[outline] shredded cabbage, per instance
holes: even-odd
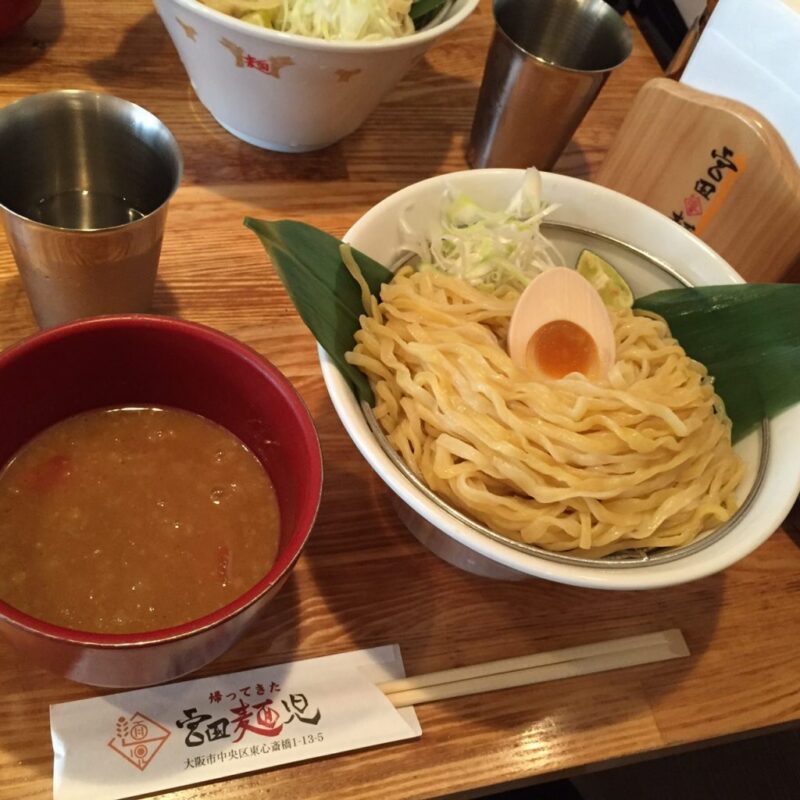
[[[199,0],[207,6],[250,23],[288,33],[329,40],[362,41],[398,38],[415,32],[414,24],[410,16],[411,0]]]
[[[541,179],[537,169],[527,169],[522,184],[503,211],[490,211],[469,197],[448,192],[438,219],[434,218],[427,231],[421,232],[409,222],[409,209],[400,219],[404,250],[414,254],[418,260],[417,269],[434,269],[461,278],[475,287],[494,292],[505,286],[520,291],[542,271],[565,263],[557,248],[540,231],[541,220],[558,206],[541,202]]]

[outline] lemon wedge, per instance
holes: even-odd
[[[607,307],[613,310],[621,310],[631,308],[634,300],[630,287],[614,267],[597,254],[592,251],[585,249],[580,254],[576,268],[578,273],[583,277],[595,288]]]

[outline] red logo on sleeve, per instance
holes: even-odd
[[[136,711],[129,719],[121,716],[117,720],[115,728],[116,735],[108,742],[108,746],[119,754],[139,770],[143,772],[171,734],[169,730],[153,720]]]

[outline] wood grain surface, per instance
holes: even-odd
[[[275,363],[298,386],[318,425],[326,467],[326,484],[318,525],[290,580],[252,632],[201,674],[208,675],[398,641],[411,674],[675,627],[685,632],[691,658],[427,705],[419,709],[423,739],[171,792],[174,798],[416,798],[452,795],[477,796],[498,787],[517,786],[796,721],[800,716],[797,661],[800,626],[800,539],[780,530],[752,556],[723,574],[685,586],[642,593],[604,593],[537,581],[506,583],[477,578],[450,567],[417,544],[393,515],[387,489],[360,457],[335,416],[321,379],[312,338],[299,320],[254,237],[241,226],[244,215],[300,218],[341,235],[366,209],[392,191],[427,176],[465,168],[464,149],[491,30],[490,6],[486,0],[461,28],[437,44],[356,133],[324,152],[284,156],[247,146],[221,129],[196,99],[162,24],[148,1],[47,0],[25,29],[0,45],[0,104],[52,88],[96,88],[140,103],[165,120],[184,150],[185,178],[170,207],[154,310],[212,325],[244,341]],[[0,797],[17,799],[50,797],[52,769],[48,705],[98,694],[22,663],[10,648],[0,644]],[[611,78],[557,166],[557,171],[592,178],[639,87],[659,70],[637,31],[634,54]],[[0,239],[0,346],[7,346],[36,329],[7,245]]]
[[[800,215],[800,169],[780,134],[762,115],[743,103],[709,94],[666,78],[652,79],[639,91],[595,181],[641,201],[669,216],[676,213],[694,232],[722,256],[749,282],[778,282],[786,279],[800,260],[800,226],[795,223]]]

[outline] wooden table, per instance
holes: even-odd
[[[422,178],[464,168],[464,150],[492,25],[488,1],[457,31],[438,44],[354,135],[321,153],[284,156],[247,146],[221,129],[197,100],[162,24],[148,1],[46,0],[27,28],[0,48],[0,104],[53,88],[92,88],[125,97],[152,110],[173,130],[185,154],[185,178],[170,208],[154,311],[210,324],[248,343],[274,362],[298,387],[318,424],[326,466],[324,499],[312,540],[285,588],[252,633],[202,673],[212,674],[398,641],[410,674],[672,627],[684,630],[692,658],[420,707],[423,739],[187,789],[170,796],[216,798],[394,798],[486,793],[796,721],[800,715],[797,660],[800,629],[800,540],[780,530],[750,558],[722,574],[690,585],[644,593],[604,593],[536,581],[509,583],[486,581],[452,568],[418,545],[393,515],[388,491],[357,453],[336,417],[322,384],[312,337],[299,320],[255,237],[242,227],[243,216],[301,218],[340,236],[365,210],[391,192]],[[18,799],[50,796],[52,767],[47,705],[96,694],[22,663],[7,646],[0,646],[0,797]],[[638,87],[659,69],[637,32],[634,55],[608,83],[560,162],[557,171],[592,178]],[[36,329],[8,248],[0,244],[0,345],[6,346]]]

